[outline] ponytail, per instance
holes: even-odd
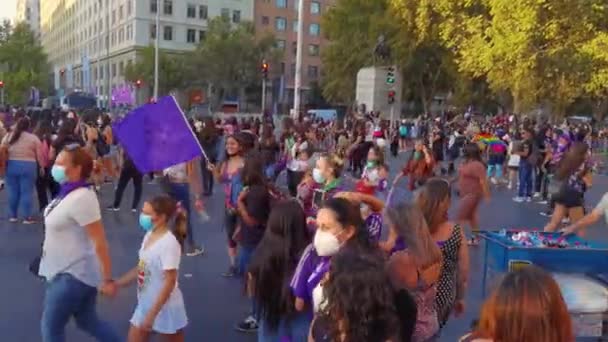
[[[176,211],[173,217],[172,224],[170,225],[170,229],[182,248],[187,237],[187,227],[188,219],[186,210],[182,208],[180,203],[177,202]]]
[[[175,199],[167,195],[161,195],[155,197],[148,201],[148,202],[156,213],[164,215],[167,217],[167,222],[169,229],[175,237],[183,250],[183,245],[187,236],[187,211]]]

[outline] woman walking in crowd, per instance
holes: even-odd
[[[70,318],[74,317],[77,326],[102,342],[115,342],[122,341],[106,322],[99,319],[96,310],[97,287],[102,285],[107,294],[114,294],[116,285],[112,279],[112,266],[100,212],[100,206],[95,192],[87,182],[93,170],[93,160],[85,150],[77,145],[68,145],[58,155],[51,172],[53,179],[62,186],[57,196],[47,207],[44,213],[45,235],[39,271],[40,276],[45,277],[47,282],[41,322],[42,342],[66,342],[65,328]]]
[[[36,190],[39,203],[40,212],[42,212],[49,202],[49,191],[52,193],[51,183],[52,179],[50,172],[51,168],[50,153],[52,141],[52,128],[49,121],[40,121],[35,128],[34,133],[39,139],[41,141],[40,148],[40,156],[38,176],[36,182]]]
[[[451,203],[450,188],[449,184],[445,179],[433,178],[428,181],[420,191],[416,199],[416,204],[423,214],[427,223],[432,238],[441,250],[443,257],[443,264],[437,289],[436,304],[440,327],[444,327],[452,313],[459,315],[463,313],[465,305],[464,301],[467,288],[469,268],[469,257],[465,234],[459,225],[448,220],[448,212]]]
[[[464,160],[458,169],[458,189],[460,194],[457,221],[462,225],[469,224],[471,228],[471,237],[468,242],[472,245],[477,245],[478,241],[476,233],[480,229],[479,224],[478,209],[483,199],[489,200],[490,192],[486,171],[486,167],[481,158],[481,153],[477,144],[471,143],[464,147],[463,152],[463,156]]]
[[[102,166],[98,162],[100,155],[98,151],[97,140],[101,139],[99,130],[97,129],[96,124],[97,124],[94,118],[90,117],[82,124],[81,128],[82,138],[85,143],[84,147],[85,149],[93,159],[95,162],[91,180],[95,185],[96,190],[99,192],[103,179],[102,170]]]
[[[213,192],[214,182],[213,174],[209,169],[207,164],[215,164],[218,159],[218,154],[220,139],[217,128],[216,128],[212,118],[208,117],[204,121],[199,134],[199,140],[203,149],[207,155],[208,160],[203,158],[201,168],[203,180],[203,196],[211,196]]]
[[[402,204],[392,208],[388,208],[386,212],[390,227],[389,240],[393,247],[387,263],[387,267],[393,287],[397,290],[403,289],[409,291],[415,299],[417,308],[417,318],[413,341],[436,341],[440,330],[435,302],[437,293],[437,288],[442,268],[442,252],[433,240],[423,215],[419,209],[411,205]]]
[[[107,114],[102,114],[97,120],[99,136],[99,139],[103,139],[103,144],[107,146],[108,152],[107,154],[100,154],[100,162],[105,177],[108,177],[110,182],[114,182],[118,174],[117,171],[118,170],[116,160],[118,148],[114,140],[113,131],[111,125],[111,117]],[[108,178],[104,179],[108,182]]]
[[[45,165],[44,159],[41,153],[41,143],[37,136],[28,132],[30,125],[30,120],[27,116],[18,121],[13,131],[5,136],[1,144],[7,149],[6,184],[8,195],[9,222],[17,222],[20,216],[23,220],[23,224],[31,224],[35,223],[33,215],[33,197],[34,189],[37,177],[42,171],[38,169],[38,165]]]
[[[323,290],[326,300],[317,315],[311,327],[308,342],[338,342],[342,341],[357,342],[365,342],[410,341],[413,326],[404,324],[398,312],[410,310],[409,324],[415,317],[410,316],[415,303],[409,302],[409,308],[398,308],[397,305],[404,305],[400,302],[396,302],[395,292],[390,285],[389,275],[385,269],[383,260],[378,254],[360,253],[349,250],[343,250],[333,257],[327,278],[323,283]]]
[[[507,274],[490,297],[483,305],[478,325],[473,333],[464,337],[461,342],[469,341],[474,342],[520,342],[524,341],[547,342],[570,342],[575,340],[570,316],[558,285],[551,275],[536,266],[527,266]]]
[[[263,135],[260,139],[260,143],[259,146],[262,158],[264,162],[264,170],[266,177],[270,180],[274,180],[276,177],[276,168],[277,158],[280,151],[279,146],[276,140],[273,129],[271,124],[266,124],[263,131]]]
[[[85,143],[81,137],[81,136],[75,133],[77,122],[73,119],[69,119],[67,118],[61,121],[61,124],[58,128],[57,138],[52,142],[50,154],[50,164],[52,165],[60,152],[68,145],[77,144],[82,147],[84,147]],[[51,182],[51,189],[52,197],[55,197],[59,191],[60,185],[52,179]]]
[[[200,164],[200,160],[196,158],[187,162],[181,163],[167,168],[163,171],[165,192],[180,203],[182,207],[186,212],[187,224],[187,241],[188,245],[184,253],[188,256],[197,256],[204,253],[204,249],[195,242],[193,231],[191,213],[192,215],[191,196],[193,192],[195,200],[195,209],[202,210],[202,203],[201,199],[202,191],[201,182],[202,176],[199,168]]]
[[[423,185],[425,181],[433,175],[433,171],[435,164],[432,155],[422,140],[417,140],[415,143],[414,150],[410,157],[410,158],[400,174],[393,180],[393,185],[397,183],[403,176],[408,176],[408,191],[414,191],[419,186]]]
[[[178,274],[183,246],[187,232],[187,220],[186,213],[173,198],[166,196],[158,196],[144,203],[139,219],[140,228],[146,233],[139,250],[139,263],[115,282],[115,287],[124,288],[137,280],[137,305],[130,322],[131,326],[128,333],[128,342],[142,342],[149,341],[152,333],[159,335],[167,342],[181,342],[185,340],[183,330],[188,322],[183,297],[178,282]],[[103,286],[100,292],[113,295],[114,288]]]
[[[340,177],[342,173],[343,161],[334,154],[325,154],[320,156],[316,163],[316,167],[312,170],[312,177],[317,184],[312,194],[313,198],[311,202],[312,206],[311,208],[304,208],[308,216],[307,220],[311,223],[313,223],[318,210],[323,204],[327,200],[331,198],[336,194],[342,190],[341,178]]]
[[[550,220],[544,228],[545,231],[552,232],[556,230],[563,218],[568,217],[574,223],[581,219],[584,215],[584,195],[587,189],[592,183],[592,179],[591,168],[586,163],[588,156],[588,145],[582,142],[575,142],[564,156],[554,176],[554,183],[552,186],[551,197],[555,204],[555,208]],[[584,235],[584,231],[580,231],[578,235]]]
[[[234,277],[237,273],[236,261],[237,253],[237,244],[235,240],[235,235],[237,227],[237,206],[236,198],[232,193],[238,193],[238,189],[233,189],[233,181],[239,174],[244,165],[244,157],[243,159],[244,150],[240,135],[231,135],[226,138],[225,148],[226,158],[218,167],[210,163],[209,168],[214,174],[216,180],[223,185],[225,197],[224,199],[225,211],[224,227],[226,231],[228,243],[229,269],[222,275],[226,277]]]
[[[308,313],[298,312],[294,306],[294,298],[289,287],[289,281],[295,270],[299,259],[306,247],[311,242],[311,237],[306,225],[304,212],[298,202],[291,200],[277,204],[271,211],[264,236],[254,254],[248,272],[248,288],[257,306],[256,315],[259,319],[258,342],[274,342],[287,338],[291,341],[305,341],[307,336],[311,318]]]
[[[118,181],[117,187],[115,192],[113,204],[107,209],[113,211],[120,211],[120,206],[125,189],[129,182],[132,181],[134,190],[132,203],[131,207],[131,211],[135,213],[139,206],[143,190],[143,176],[139,171],[126,151],[123,148],[120,153],[121,154],[122,166]]]
[[[360,192],[371,195],[375,195],[386,190],[388,173],[385,163],[383,150],[374,145],[369,150],[367,156],[367,162],[361,175],[361,179],[357,183],[356,187],[358,192]]]

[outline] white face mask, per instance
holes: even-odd
[[[322,173],[322,171],[318,168],[314,168],[312,173],[313,179],[316,181],[314,182],[321,183],[319,184],[325,183],[326,180]]]
[[[340,250],[341,244],[338,239],[334,234],[325,231],[317,230],[315,234],[313,244],[318,255],[321,256],[331,256],[335,255]]]
[[[98,118],[97,123],[99,126],[103,125],[103,122],[100,118],[99,120]]]
[[[376,184],[379,180],[380,177],[377,169],[376,168],[372,170],[367,174],[367,178],[370,183]]]
[[[323,286],[319,283],[313,290],[312,294],[313,306],[314,313],[316,313],[326,308],[328,304],[327,300],[324,295]]]

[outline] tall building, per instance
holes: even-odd
[[[18,23],[24,22],[28,24],[36,36],[37,37],[39,36],[40,28],[40,0],[17,0],[16,7],[16,13],[15,22]]]
[[[253,19],[253,0],[62,0],[41,0],[41,42],[54,69],[55,87],[59,93],[76,89],[80,89],[97,94],[105,101],[108,88],[113,89],[125,85],[124,70],[127,65],[136,61],[142,48],[153,45],[155,41],[156,28],[155,21],[157,11],[160,11],[160,40],[159,47],[164,50],[176,52],[194,49],[197,43],[204,39],[209,19],[218,16],[225,16],[236,22]]]
[[[255,0],[255,25],[257,33],[272,32],[276,37],[277,47],[283,50],[283,60],[277,65],[269,67],[279,71],[280,77],[273,80],[273,98],[277,102],[288,105],[293,102],[296,65],[296,56],[298,21],[298,0]],[[321,14],[334,2],[331,0],[299,0],[304,1],[303,45],[301,79],[301,87],[302,103],[306,104],[307,94],[313,82],[320,82],[321,72],[321,61],[320,54],[326,41],[321,37]],[[277,71],[271,71],[275,76]]]

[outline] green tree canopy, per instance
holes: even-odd
[[[161,50],[159,52],[159,96],[165,95],[172,91],[184,87],[186,83],[185,68],[184,66],[185,56]],[[152,90],[154,83],[154,71],[155,49],[152,45],[143,49],[139,55],[136,63],[127,65],[125,69],[125,77],[127,81],[134,82],[141,79],[145,88]]]

